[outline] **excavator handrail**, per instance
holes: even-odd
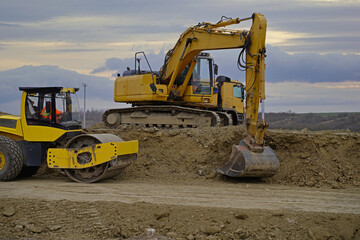
[[[135,66],[134,71],[135,69],[135,74],[141,74],[140,65],[140,60],[142,59],[138,59],[137,56],[139,54],[143,54],[150,70],[152,77],[153,82],[154,83],[150,84],[150,87],[155,94],[157,89],[155,85],[154,75],[155,75],[152,69],[148,60],[144,51],[140,51],[135,53]],[[138,72],[136,72],[136,68],[137,64],[136,64],[138,61]],[[156,77],[155,78],[156,80]]]

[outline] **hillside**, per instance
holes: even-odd
[[[269,123],[271,129],[283,129],[300,130],[306,128],[310,130],[341,130],[360,131],[360,113],[306,113],[302,114],[290,113],[267,113],[265,116],[266,121]]]

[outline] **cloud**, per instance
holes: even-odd
[[[202,22],[218,22],[222,16],[245,18],[249,16],[254,12],[260,12],[266,16],[268,25],[267,43],[289,53],[320,53],[324,54],[333,53],[360,54],[358,46],[360,35],[360,3],[356,1],[323,1],[311,0],[301,1],[271,0],[259,1],[245,0],[240,2],[231,0],[217,1],[213,0],[185,1],[141,0],[137,1],[127,0],[109,0],[105,1],[91,0],[70,0],[56,1],[40,0],[14,1],[0,0],[0,45],[4,46],[0,52],[0,59],[6,59],[0,66],[0,70],[6,70],[25,65],[54,65],[84,73],[89,73],[96,68],[100,68],[104,60],[115,57],[123,59],[133,57],[134,52],[139,51],[154,53],[164,52],[173,47],[180,35],[187,27]],[[249,24],[242,23],[238,26],[231,27],[246,28]],[[161,14],[153,14],[158,12],[161,8]],[[118,70],[123,70],[128,64]]]
[[[8,101],[0,102],[0,111],[6,113],[18,115],[20,114],[20,104],[21,106],[20,94],[16,94],[18,97],[18,99],[10,101]]]
[[[182,1],[150,1],[111,0],[99,2],[95,0],[81,1],[74,2],[69,0],[58,2],[51,2],[44,0],[31,0],[20,3],[1,0],[0,21],[6,25],[0,25],[2,33],[0,38],[4,41],[13,41],[22,39],[33,40],[42,40],[65,41],[79,43],[92,41],[100,43],[109,41],[134,42],[141,40],[170,39],[175,40],[187,27],[204,21],[211,22],[217,22],[222,15],[233,17],[248,17],[254,12],[261,12],[267,17],[269,31],[285,32],[295,34],[306,34],[309,38],[342,37],[360,37],[360,16],[358,16],[360,5],[358,1],[288,1],[280,0],[256,2],[248,0],[241,2],[241,9],[238,8],[239,3],[233,0],[215,1],[207,1],[203,0],[197,1],[186,0]],[[297,42],[287,42],[291,47],[285,46],[287,51],[297,52],[297,48],[307,46],[306,51],[316,51],[318,46],[312,45],[310,41],[299,41]],[[357,42],[352,41],[347,44],[338,44],[336,50],[346,52],[357,47]],[[333,45],[329,45],[326,49],[320,49],[324,52],[334,51]],[[162,9],[161,14],[152,14],[160,9]],[[9,25],[19,26],[15,28],[6,27]]]
[[[323,90],[330,96],[308,102],[308,107],[319,106],[332,102],[331,106],[335,106],[334,98],[340,94],[349,94],[344,86],[345,81],[360,82],[360,51],[358,45],[360,38],[360,2],[349,0],[309,0],[297,1],[275,0],[256,1],[248,0],[241,1],[225,0],[221,1],[209,0],[185,0],[181,1],[145,0],[109,0],[105,1],[91,0],[69,0],[57,1],[39,0],[17,1],[0,0],[0,57],[7,60],[0,66],[3,70],[30,64],[35,65],[49,64],[88,73],[99,74],[107,72],[122,73],[127,67],[134,68],[134,51],[146,51],[153,71],[159,70],[163,63],[165,52],[175,44],[180,34],[190,25],[195,25],[199,22],[217,22],[221,16],[246,18],[254,12],[260,12],[266,16],[268,25],[267,44],[267,56],[266,82],[276,87],[270,91],[269,102],[276,103],[276,99],[271,99],[272,94],[284,86],[297,88],[311,99],[312,95],[323,89],[316,84],[333,83],[344,88]],[[0,101],[2,105],[15,101],[20,93],[17,88],[25,84],[29,86],[52,85],[56,84],[79,87],[83,81],[88,82],[89,95],[100,103],[102,98],[105,106],[112,101],[113,82],[107,78],[100,78],[62,69],[58,67],[42,66],[27,66],[18,69],[0,72]],[[212,51],[221,74],[244,82],[244,73],[237,70],[236,61],[240,50]],[[276,107],[283,106],[292,99],[290,95],[281,99]],[[147,68],[143,58],[141,66]],[[315,91],[307,91],[307,88],[315,88]],[[282,89],[281,93],[286,93],[287,89]],[[242,23],[241,28],[248,26]],[[290,85],[295,82],[301,85]]]
[[[94,49],[78,48],[57,48],[59,49],[47,50],[42,50],[42,52],[49,53],[66,53],[83,52],[97,52],[106,51],[110,49]]]
[[[267,112],[284,112],[290,110],[294,112],[360,112],[360,105],[357,104],[360,93],[360,82],[351,82],[347,82],[333,83],[329,82],[317,83],[288,82],[274,83],[266,83],[267,98],[266,103]]]
[[[104,65],[95,69],[90,73],[94,74],[99,73],[107,71],[113,71],[121,74],[129,67],[134,70],[135,64],[135,56],[131,58],[122,58],[124,59],[117,58],[112,58],[106,59]],[[157,54],[153,53],[146,54],[146,56],[149,62],[150,66],[153,71],[159,71],[159,70],[162,65],[164,61],[165,53],[161,52]],[[144,70],[149,70],[149,68],[145,59],[144,55],[141,54],[137,56],[141,59],[140,67]]]
[[[0,27],[20,27],[21,25],[20,24],[8,23],[0,22]]]
[[[290,38],[285,41],[279,42],[275,45],[282,48],[281,49],[290,53],[303,53],[307,52],[308,53],[312,52],[323,53],[340,53],[340,54],[344,52],[349,53],[355,53],[359,54],[359,49],[357,45],[360,40],[360,36],[326,36],[322,37],[306,37]],[[316,51],[313,50],[316,49]]]
[[[90,76],[67,70],[54,66],[23,66],[23,67],[11,70],[0,72],[0,81],[2,85],[0,89],[0,111],[19,114],[21,93],[18,89],[21,86],[53,86],[76,87],[81,88],[78,96],[82,107],[82,101],[83,93],[82,82],[88,83],[87,92],[87,109],[107,109],[114,108],[129,107],[129,105],[118,103],[114,103],[113,98],[114,82],[107,78]],[[267,112],[280,112],[290,110],[296,112],[360,112],[360,106],[357,102],[360,94],[360,81],[324,82],[306,82],[288,81],[276,82],[266,81],[266,106]],[[103,67],[108,70],[115,70],[122,64],[127,63],[118,59],[111,59]],[[154,59],[152,55],[156,56],[160,58],[162,54],[149,54],[149,58]],[[103,72],[103,69],[98,70]]]
[[[286,81],[291,82],[307,82],[311,83],[320,82],[332,82],[355,81],[360,81],[360,55],[350,54],[329,54],[307,53],[289,54],[279,48],[267,45],[266,69],[265,74],[265,78],[267,82],[282,82]],[[236,66],[236,61],[240,50],[230,50],[228,51],[211,51],[211,55],[214,57],[215,61],[219,66],[220,75],[225,75],[239,81],[244,82],[244,73],[239,71]]]
[[[81,89],[80,94],[82,96],[82,83],[86,82],[88,86],[87,89],[87,94],[89,98],[100,99],[105,102],[113,102],[113,88],[114,82],[107,78],[98,77],[80,74],[74,71],[65,70],[55,66],[23,66],[23,67],[11,70],[0,72],[0,81],[2,86],[0,89],[0,100],[1,104],[0,107],[6,105],[5,110],[9,112],[15,112],[9,109],[9,105],[13,109],[19,109],[14,107],[14,104],[21,98],[21,92],[19,91],[19,87],[24,87],[29,86],[33,87],[50,86],[76,87]]]
[[[329,54],[307,53],[288,54],[278,48],[268,46],[268,56],[266,60],[267,64],[266,72],[268,80],[272,82],[290,81],[311,82],[330,82],[353,81],[360,81],[360,69],[356,66],[360,66],[360,55],[350,54]]]
[[[357,67],[360,66],[360,55],[350,54],[329,54],[305,53],[289,54],[279,48],[267,44],[266,73],[266,82],[310,82],[308,83],[326,82],[360,81],[360,69]],[[239,71],[236,64],[240,49],[235,50],[209,51],[213,57],[215,62],[219,67],[219,75],[226,75],[233,79],[243,82],[245,77],[244,73]],[[104,65],[95,69],[90,73],[94,74],[109,71],[116,73],[122,73],[127,67],[134,68],[134,58],[110,58],[105,61]],[[149,61],[153,71],[158,71],[163,63],[165,53],[161,52],[157,54],[151,53],[147,55]],[[144,58],[141,65],[144,69],[148,69]]]

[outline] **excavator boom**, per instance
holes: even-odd
[[[222,167],[215,170],[216,172],[233,177],[271,177],[278,171],[280,163],[274,151],[264,143],[264,135],[268,125],[263,118],[262,122],[258,122],[259,102],[265,100],[265,80],[264,76],[265,68],[265,54],[266,50],[265,45],[266,29],[267,25],[265,17],[260,14],[252,14],[253,23],[249,33],[246,45],[242,50],[246,50],[246,63],[242,66],[246,72],[246,117],[245,121],[247,129],[247,135],[244,139],[240,141],[239,145],[233,145],[232,152],[229,161]]]

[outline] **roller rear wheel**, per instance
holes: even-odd
[[[0,136],[0,181],[10,181],[15,179],[19,174],[23,166],[24,160],[23,154],[20,148],[20,147],[15,141],[8,137],[4,136]]]

